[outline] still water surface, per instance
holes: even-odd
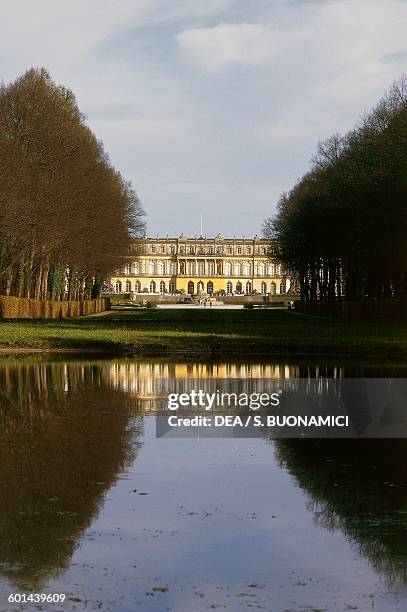
[[[180,379],[246,379],[341,375],[341,369],[307,368],[286,364],[172,364],[134,361],[42,360],[8,358],[0,361],[0,610],[54,610],[183,611],[256,609],[272,611],[335,610],[407,610],[407,491],[406,444],[404,440],[283,440],[228,438],[174,439],[156,438],[154,412],[160,399]],[[6,602],[10,593],[66,593],[64,604],[14,606]],[[370,375],[356,367],[357,375]]]

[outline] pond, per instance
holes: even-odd
[[[292,363],[170,363],[153,361],[83,358],[11,356],[0,361],[0,610],[170,610],[185,612],[213,609],[306,610],[405,610],[407,606],[407,440],[345,439],[271,439],[266,434],[255,437],[200,437],[176,438],[156,436],[156,412],[166,393],[185,380],[198,380],[203,386],[211,381],[243,381],[314,379],[323,376],[406,376],[403,368],[361,366],[308,366]],[[30,594],[65,594],[64,601],[49,604],[27,600]],[[16,603],[8,603],[9,594],[21,594]]]

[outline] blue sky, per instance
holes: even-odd
[[[260,232],[263,219],[273,213],[280,193],[288,189],[307,168],[319,140],[351,128],[360,117],[407,68],[407,0],[91,0],[52,1],[0,0],[3,27],[0,45],[0,78],[8,82],[32,66],[46,66],[56,81],[71,87],[97,136],[102,139],[115,166],[133,182],[146,211],[149,234],[179,235],[182,231],[192,236],[199,233],[201,213],[204,219],[204,234],[251,235]]]

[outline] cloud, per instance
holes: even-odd
[[[309,75],[324,67],[344,69],[365,62],[370,64],[374,61],[383,62],[389,55],[396,58],[406,50],[405,25],[407,18],[407,3],[402,0],[387,0],[385,4],[380,0],[333,0],[328,2],[316,1],[304,4],[292,2],[277,18],[269,17],[260,22],[221,23],[210,27],[202,27],[185,30],[177,35],[177,42],[183,59],[202,71],[220,74],[233,67],[256,68],[267,65],[271,67],[282,65],[288,74],[291,68],[305,67]],[[296,71],[295,78],[302,76]]]
[[[233,66],[245,66],[267,62],[271,60],[276,50],[273,34],[271,28],[260,24],[241,23],[239,24],[223,24],[212,27],[188,30],[178,34],[177,39],[181,51],[186,59],[194,65],[210,72],[218,73]]]

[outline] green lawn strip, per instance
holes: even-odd
[[[56,321],[4,320],[0,322],[0,348],[68,349],[97,350],[141,355],[200,354],[204,355],[233,353],[237,356],[250,354],[347,355],[379,355],[383,357],[407,355],[407,323],[347,323],[331,319],[295,316],[288,312],[267,310],[252,311],[236,310],[159,310],[116,313],[111,316],[88,319],[65,319]]]

